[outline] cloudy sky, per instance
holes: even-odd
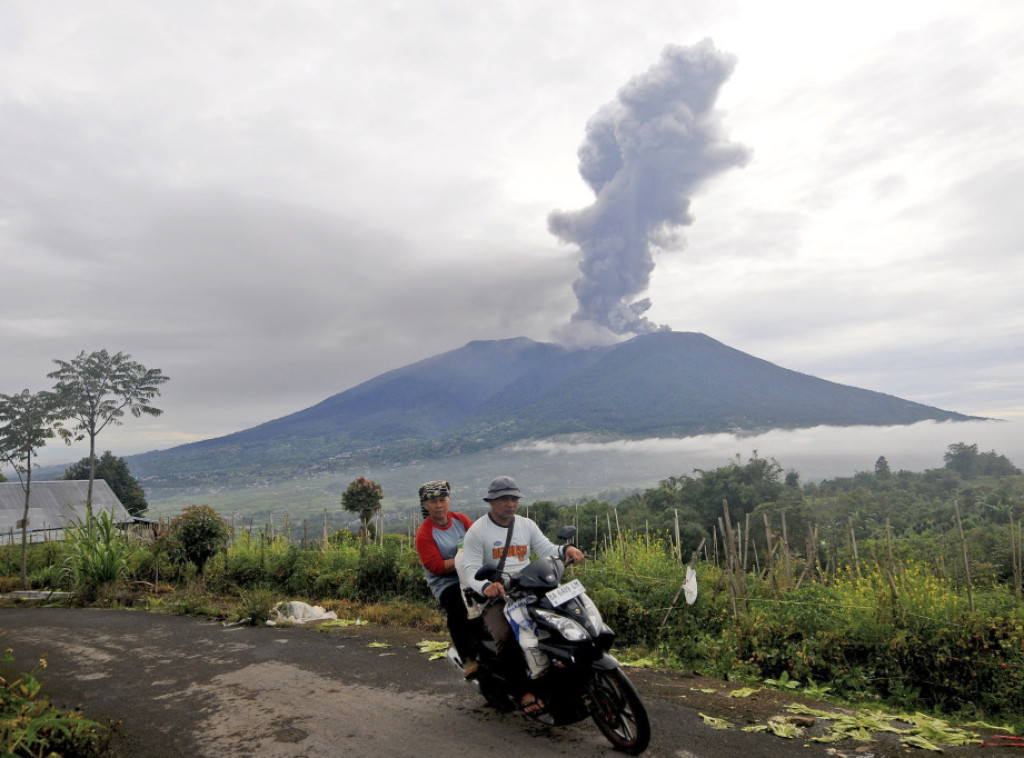
[[[606,1],[260,2],[0,0],[0,252],[5,292],[0,300],[0,393],[45,389],[55,360],[98,349],[124,352],[172,377],[157,405],[166,413],[103,433],[99,446],[123,455],[229,433],[299,410],[390,369],[480,340],[524,336],[546,341],[609,338],[657,327],[699,332],[787,368],[969,414],[1024,420],[1024,7],[1018,0],[823,3],[810,0]],[[45,450],[44,463],[80,457],[56,444]],[[627,217],[640,241],[607,229]],[[598,278],[622,264],[615,284]]]

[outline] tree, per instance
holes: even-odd
[[[169,532],[169,537],[184,560],[196,566],[198,575],[203,576],[206,562],[226,546],[231,533],[229,524],[209,505],[193,505],[184,509],[182,513],[171,521]]]
[[[985,476],[1003,477],[1020,475],[1021,471],[1004,455],[1001,455],[992,450],[991,451],[980,453],[978,457],[980,473]]]
[[[54,435],[54,427],[56,420],[54,398],[50,393],[42,392],[33,394],[26,388],[22,393],[15,395],[0,395],[0,461],[6,462],[15,469],[25,494],[23,517],[21,521],[22,539],[21,562],[21,580],[24,588],[28,589],[27,562],[28,521],[31,489],[32,459],[36,451],[44,446]]]
[[[361,476],[351,482],[343,494],[341,500],[341,504],[346,511],[358,514],[361,521],[360,533],[363,545],[367,544],[369,540],[369,523],[377,512],[381,511],[383,494],[382,488],[375,482]]]
[[[700,515],[703,525],[710,533],[721,513],[723,500],[728,501],[731,517],[738,520],[761,504],[778,500],[783,491],[782,466],[774,459],[760,458],[756,450],[746,464],[742,464],[738,454],[728,465],[712,470],[695,469],[696,478],[689,478],[683,489],[683,501],[692,504]]]
[[[884,456],[880,456],[876,461],[874,468],[875,477],[881,479],[890,479],[892,474],[888,461]]]
[[[137,418],[144,414],[154,416],[162,415],[162,410],[151,406],[150,402],[160,395],[159,386],[169,379],[158,369],[148,369],[139,363],[131,360],[131,356],[120,352],[110,355],[105,349],[88,354],[83,351],[70,362],[55,360],[59,368],[46,376],[56,380],[53,390],[64,417],[75,421],[71,429],[57,429],[65,439],[88,437],[90,468],[87,493],[87,511],[91,516],[93,486],[96,460],[95,449],[96,436],[109,424],[119,425],[126,411]]]
[[[149,509],[143,488],[135,477],[131,474],[127,463],[123,457],[115,457],[108,449],[95,463],[95,478],[104,480],[132,516],[141,516]],[[62,478],[66,480],[87,480],[90,474],[91,462],[87,456],[66,469]]]
[[[943,456],[946,468],[956,471],[964,479],[974,478],[978,473],[978,444],[968,445],[962,442],[949,445],[946,452]]]

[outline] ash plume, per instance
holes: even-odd
[[[630,335],[670,329],[653,323],[643,315],[651,306],[649,298],[635,299],[647,289],[654,266],[652,248],[681,249],[684,244],[677,227],[693,224],[689,198],[704,181],[731,167],[743,166],[749,158],[749,149],[727,140],[719,113],[713,109],[719,89],[733,71],[736,58],[718,51],[709,39],[690,47],[670,45],[663,50],[660,61],[620,89],[615,100],[600,108],[587,124],[585,140],[578,151],[580,174],[597,196],[593,204],[577,211],[553,211],[548,218],[548,229],[563,242],[577,244],[581,250],[580,277],[572,284],[579,305],[562,337],[574,342],[608,341],[613,335]]]

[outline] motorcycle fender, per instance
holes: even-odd
[[[620,664],[619,661],[608,653],[603,653],[601,657],[596,660],[592,663],[592,668],[602,670],[613,670],[619,668]]]

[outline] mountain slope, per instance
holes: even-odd
[[[902,425],[924,420],[967,420],[967,416],[793,372],[736,350],[699,333],[658,332],[607,347],[573,350],[524,338],[472,342],[463,347],[384,374],[304,410],[230,435],[131,458],[132,469],[145,478],[212,481],[341,469],[353,465],[450,456],[495,447],[512,441],[578,433],[602,438],[693,435],[712,432],[835,425]]]
[[[477,415],[493,422],[515,419],[518,426],[540,437],[574,432],[613,433],[628,436],[682,436],[730,430],[754,430],[832,425],[902,425],[928,419],[950,420],[968,417],[876,392],[845,386],[786,369],[728,347],[700,333],[659,332],[638,337],[610,349],[602,358],[547,393],[528,398],[511,388]]]

